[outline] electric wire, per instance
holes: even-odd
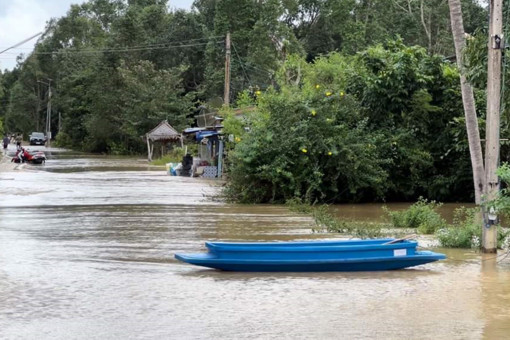
[[[254,66],[254,65],[249,64],[245,63],[245,65],[247,68],[251,68],[252,70],[256,70],[258,71],[266,74],[272,76],[273,72],[269,70]]]
[[[134,52],[138,51],[159,50],[167,50],[175,48],[191,47],[208,45],[209,42],[205,43],[187,44],[180,45],[176,45],[156,47],[147,47],[133,48],[111,49],[85,50],[77,50],[77,51],[65,49],[57,51],[49,52],[35,52],[31,54],[35,55],[42,55],[65,54],[84,54],[107,53],[111,53]],[[220,43],[221,41],[216,42]]]
[[[269,79],[271,79],[272,75],[271,73],[267,72],[260,71],[256,69],[250,68],[249,65],[245,64],[241,64],[241,63],[237,61],[233,61],[233,65],[234,65],[245,68],[246,72],[254,74],[257,76]]]
[[[131,46],[127,46],[127,48],[132,47],[145,47],[160,46],[186,42],[196,41],[207,40],[216,40],[221,39],[219,40],[224,40],[224,36],[210,36],[212,37],[192,38],[193,39],[178,40],[170,41],[162,43],[152,44],[146,44]],[[15,49],[33,49],[29,47],[25,47],[23,48],[12,48]],[[1,45],[0,48],[2,48]]]
[[[211,43],[216,43],[218,44],[223,42],[223,39],[210,40],[208,37],[209,41],[205,42],[201,42],[189,44],[182,44],[176,45],[174,44],[183,41],[164,43],[165,44],[142,45],[127,47],[118,48],[96,49],[74,50],[69,49],[65,48],[57,51],[45,52],[33,52],[29,55],[45,55],[68,54],[86,54],[109,53],[118,53],[139,51],[158,50],[169,50],[175,48],[183,48],[188,47],[203,46],[207,45]],[[205,40],[203,39],[195,39],[198,40]],[[192,41],[193,39],[188,40]]]
[[[17,47],[25,43],[42,34],[42,32],[38,32],[38,33],[28,38],[27,38],[20,42],[16,44],[1,51],[0,50],[0,54],[1,54],[9,50]]]
[[[237,57],[241,66],[242,70],[244,74],[244,75],[248,81],[249,85],[252,86],[252,84],[250,78],[249,78],[243,65],[243,63],[239,55],[235,46],[236,45],[232,43],[232,46]]]

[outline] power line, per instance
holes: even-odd
[[[33,54],[39,55],[44,54],[48,55],[49,54],[58,54],[73,53],[77,54],[98,53],[105,53],[128,52],[134,51],[155,50],[161,50],[186,47],[201,46],[209,44],[210,43],[196,43],[198,44],[175,45],[171,46],[153,47],[130,48],[116,49],[91,50],[79,50],[77,51],[61,50],[53,52],[36,52]],[[218,41],[219,44],[222,41]]]
[[[263,74],[267,76],[267,75],[272,76],[273,72],[266,69],[264,69],[251,65],[247,63],[243,63],[241,62],[244,66],[244,67],[249,69],[253,72],[258,72],[259,74]]]
[[[245,76],[248,81],[249,85],[252,86],[250,79],[247,75],[246,71],[244,67],[241,59],[234,44],[232,43],[233,48],[236,55],[241,65],[242,70]]]
[[[137,51],[160,50],[169,50],[175,48],[180,48],[209,45],[209,41],[205,43],[187,44],[177,45],[173,45],[157,47],[146,47],[134,48],[112,49],[108,49],[86,50],[76,50],[62,49],[57,51],[47,52],[35,52],[29,54],[31,55],[45,55],[68,54],[85,54],[108,53],[112,53],[133,52]],[[218,41],[215,43],[222,43],[222,41]]]
[[[256,69],[247,64],[240,65],[242,64],[236,61],[235,64],[238,66],[242,67],[244,66],[248,71],[249,72],[256,75],[257,76],[261,77],[265,77],[269,79],[272,77],[272,73],[271,73],[268,71],[261,71],[258,69]]]
[[[42,32],[40,32],[36,34],[14,45],[5,49],[2,51],[0,51],[0,55],[1,54],[9,50],[17,47],[25,43],[42,34]]]
[[[224,39],[220,36],[213,37],[190,39],[179,41],[172,41],[167,43],[155,44],[140,45],[127,47],[115,48],[94,49],[82,50],[76,50],[62,49],[57,51],[47,52],[34,52],[29,55],[42,55],[65,54],[84,54],[105,53],[128,52],[134,51],[157,50],[162,50],[175,48],[179,48],[199,46],[208,45],[210,42],[217,43],[223,42],[219,38]],[[174,45],[177,43],[193,41],[199,41],[202,40],[209,40],[209,41],[200,43],[186,44]],[[17,58],[19,54],[10,58],[8,57],[5,59],[13,59]]]
[[[120,47],[123,48],[127,48],[146,47],[152,47],[168,45],[176,43],[180,43],[187,42],[205,40],[211,40],[224,39],[224,37],[222,36],[210,36],[212,37],[195,38],[191,39],[179,40],[171,41],[163,43],[153,44],[148,44],[132,46]],[[14,48],[17,49],[32,49],[27,47],[28,48]]]

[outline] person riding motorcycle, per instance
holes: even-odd
[[[19,163],[23,163],[25,160],[25,152],[26,152],[24,148],[19,145],[17,147],[16,157],[19,159]]]

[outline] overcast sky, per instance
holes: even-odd
[[[64,16],[69,9],[71,4],[83,3],[87,0],[0,0],[0,51],[14,45],[35,34],[44,30],[47,21],[51,18]],[[21,53],[30,53],[37,39],[34,39],[15,49],[10,50],[0,55],[0,69],[12,69],[16,64],[15,57]],[[169,0],[170,8],[177,8],[190,9],[193,0]]]

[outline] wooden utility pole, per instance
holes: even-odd
[[[225,66],[225,74],[224,95],[224,105],[229,106],[230,98],[230,72],[231,66],[230,62],[231,56],[231,39],[230,32],[228,32],[226,36],[226,45]]]
[[[52,95],[51,90],[51,79],[47,79],[49,80],[48,87],[48,95],[47,110],[46,125],[46,129],[47,147],[51,147],[51,99]]]
[[[486,187],[485,200],[491,200],[496,198],[499,190],[499,182],[496,171],[499,164],[500,144],[500,134],[501,80],[502,51],[504,47],[503,26],[503,0],[490,0],[489,36],[488,53],[487,99],[486,136],[485,162],[486,182]],[[496,212],[492,211],[485,211],[484,215],[482,239],[482,251],[485,253],[497,253],[497,219]]]

